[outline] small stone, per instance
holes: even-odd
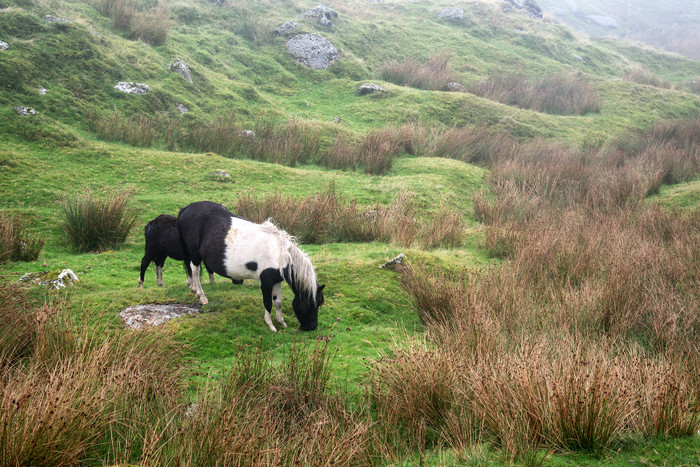
[[[574,58],[575,58],[579,61],[583,63],[585,63],[585,60],[580,56],[574,53],[572,54]]]
[[[72,22],[71,21],[58,17],[50,15],[44,15],[44,20],[50,23],[58,23],[69,24]]]
[[[211,176],[215,177],[216,178],[231,178],[231,175],[224,170],[218,170],[211,172]]]
[[[406,257],[402,252],[401,254],[400,254],[396,257],[388,262],[383,264],[384,265],[379,266],[379,268],[384,269],[395,269],[397,264],[402,264]]]
[[[180,103],[176,105],[176,108],[180,111],[181,115],[183,115],[189,111],[187,107],[183,104]]]
[[[463,21],[464,17],[464,10],[461,8],[443,8],[438,14],[438,19],[455,22]]]
[[[48,90],[47,89],[43,87],[39,87],[37,90],[40,95],[44,95],[48,94]]]
[[[377,84],[373,83],[364,83],[358,88],[357,93],[360,95],[364,95],[371,94],[379,92],[385,92],[386,90],[385,88]]]
[[[34,108],[21,106],[15,106],[12,108],[14,109],[18,116],[31,116],[36,115],[36,112]]]
[[[446,86],[447,91],[450,92],[459,92],[463,93],[466,92],[466,88],[461,84],[456,82],[448,82]]]
[[[138,83],[134,82],[119,82],[114,88],[115,90],[123,92],[127,94],[134,94],[139,95],[147,92],[151,90],[151,87],[145,84]]]
[[[73,286],[79,279],[71,269],[66,269],[60,270],[56,269],[56,270],[36,272],[24,274],[19,280],[20,282],[47,286],[48,289],[56,291],[62,288]]]
[[[274,36],[285,36],[299,27],[299,23],[293,20],[290,20],[275,28],[272,31]]]
[[[169,71],[181,74],[189,83],[192,83],[191,70],[185,62],[179,58],[178,58],[167,67]]]
[[[5,42],[0,40],[0,51],[4,51],[8,49],[10,45]]]

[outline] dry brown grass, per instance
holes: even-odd
[[[453,75],[447,68],[451,55],[446,52],[441,52],[436,55],[429,57],[424,65],[414,61],[408,61],[400,62],[392,61],[381,66],[380,71],[382,79],[398,85],[403,85],[426,90],[445,90],[448,82],[454,81]]]
[[[11,216],[4,213],[0,212],[0,263],[15,261],[32,261],[36,259],[41,251],[44,241],[35,236],[27,233],[26,227],[18,215]]]
[[[155,7],[148,9],[138,8],[133,0],[94,0],[93,4],[100,13],[109,18],[116,29],[123,31],[126,36],[131,39],[138,39],[153,45],[161,45],[166,43],[171,23],[164,3],[158,3]]]
[[[671,84],[668,80],[660,78],[654,75],[648,70],[641,66],[636,66],[623,75],[622,79],[635,83],[657,87],[665,89],[671,89]]]

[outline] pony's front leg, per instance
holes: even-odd
[[[276,320],[283,328],[287,328],[287,325],[284,319],[282,312],[281,282],[279,282],[273,286],[272,291],[272,300],[275,307],[276,315]]]
[[[271,319],[272,299],[274,285],[266,278],[261,277],[261,289],[263,297],[263,302],[265,310],[264,316],[264,320],[266,324],[267,324],[271,331],[276,332],[277,330],[273,324]]]

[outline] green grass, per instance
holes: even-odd
[[[673,83],[700,77],[699,62],[612,40],[585,40],[560,25],[537,22],[518,14],[501,15],[493,5],[474,2],[463,5],[470,19],[460,26],[437,21],[437,10],[457,2],[350,1],[332,5],[340,14],[331,32],[307,22],[302,30],[323,33],[341,52],[341,59],[326,71],[314,72],[298,66],[284,49],[284,38],[256,38],[251,22],[269,30],[312,6],[314,2],[258,2],[265,16],[234,0],[219,8],[212,1],[170,1],[172,25],[166,44],[155,47],[125,38],[86,1],[0,0],[0,36],[11,48],[0,53],[0,211],[22,215],[30,232],[46,241],[38,260],[0,265],[0,280],[16,281],[24,272],[71,267],[81,280],[77,286],[49,300],[67,300],[77,312],[86,308],[114,319],[110,332],[119,332],[118,312],[126,306],[154,302],[197,302],[186,286],[181,264],[167,260],[163,288],[155,286],[155,266],[149,268],[143,290],[136,287],[144,244],[142,227],[161,212],[175,215],[182,206],[205,198],[232,207],[239,195],[280,193],[300,198],[323,191],[332,180],[339,194],[367,208],[388,204],[407,190],[415,196],[421,215],[435,214],[444,200],[463,213],[468,226],[464,246],[453,249],[404,249],[386,243],[303,245],[327,289],[318,332],[298,334],[288,287],[283,286],[283,307],[290,329],[273,335],[264,323],[260,289],[253,281],[238,287],[220,277],[216,285],[203,284],[210,302],[202,312],[170,323],[196,370],[193,387],[230,366],[238,346],[271,353],[280,361],[294,343],[329,338],[334,354],[333,380],[358,398],[367,377],[369,363],[390,351],[392,343],[423,336],[423,326],[395,272],[377,268],[401,252],[427,266],[449,270],[486,267],[494,263],[485,250],[482,227],[473,217],[472,198],[489,176],[488,170],[448,159],[399,156],[384,177],[307,165],[292,168],[217,155],[164,151],[162,141],[147,149],[99,140],[90,130],[90,119],[116,111],[125,116],[147,116],[157,122],[203,123],[218,116],[233,116],[243,125],[252,125],[259,117],[306,120],[319,128],[324,148],[342,131],[357,134],[414,121],[437,126],[485,125],[524,140],[540,137],[575,145],[604,141],[649,126],[659,119],[696,117],[700,112],[700,96],[628,83],[619,79],[623,69],[639,64]],[[503,105],[471,94],[416,90],[377,80],[382,63],[403,58],[421,62],[440,49],[453,52],[448,67],[463,84],[478,82],[496,71],[533,73],[580,72],[593,81],[602,103],[600,113],[577,116],[555,116]],[[68,246],[59,225],[60,198],[76,196],[87,187],[97,195],[117,190],[129,192],[140,219],[121,247],[98,254],[78,253]],[[698,439],[630,443],[602,458],[563,454],[549,459],[545,465],[579,464],[588,465],[660,463],[666,456],[681,465],[697,463]],[[479,444],[464,459],[448,449],[406,458],[404,465],[489,464],[502,461],[497,449]],[[657,198],[663,205],[693,209],[700,200],[698,180],[662,189]],[[142,96],[127,96],[112,89],[122,79],[149,84],[154,90]],[[178,56],[191,66],[193,84],[165,69]],[[357,96],[357,87],[368,80],[388,88],[383,96]],[[19,118],[11,109],[15,104],[36,107],[37,117]],[[72,19],[73,24],[61,27],[43,22],[44,13]],[[47,299],[45,290],[32,288],[30,294],[38,304]],[[216,180],[210,172],[223,169],[233,178]],[[184,103],[191,111],[181,117],[174,105]],[[44,97],[36,92],[40,85],[50,90]]]

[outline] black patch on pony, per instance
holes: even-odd
[[[252,262],[247,262],[245,265],[246,268],[251,271],[257,271],[258,267],[258,263],[254,261],[250,261]]]

